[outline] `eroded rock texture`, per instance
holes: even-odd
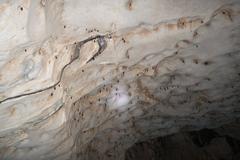
[[[191,131],[206,128],[216,128],[240,118],[240,62],[240,0],[234,0],[140,0],[2,0],[0,4],[0,104],[0,159],[28,160],[37,159],[43,160],[88,159],[125,159],[125,150],[137,142],[182,131]]]
[[[240,159],[240,141],[226,135],[220,135],[212,129],[211,130],[207,129],[202,129],[204,130],[188,132],[174,134],[169,136],[152,139],[147,141],[138,143],[129,148],[126,152],[125,156],[127,160],[144,160],[148,159],[155,160],[205,160],[236,160]]]

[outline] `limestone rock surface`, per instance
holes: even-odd
[[[125,158],[125,150],[137,142],[183,131],[192,131],[207,128],[216,128],[234,121],[240,117],[240,0],[108,0],[1,0],[0,5],[0,159],[7,160],[43,160],[106,159],[121,160]]]

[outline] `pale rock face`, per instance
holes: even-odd
[[[110,110],[111,109],[116,109],[124,111],[129,103],[130,99],[129,95],[127,91],[127,89],[125,85],[117,85],[113,87],[111,92],[109,96],[107,102]]]
[[[0,104],[0,159],[29,160],[35,159],[45,160],[54,159],[58,160],[73,159],[124,159],[125,150],[136,142],[145,139],[172,134],[181,130],[185,131],[196,130],[203,128],[215,128],[233,121],[240,117],[239,101],[240,89],[240,0],[148,0],[49,0],[2,0],[0,4]],[[114,91],[118,85],[120,90]]]

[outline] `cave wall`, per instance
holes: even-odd
[[[230,136],[221,133],[221,135],[216,132],[219,129],[228,131],[228,127],[224,125],[219,128],[211,129],[203,129],[198,131],[184,132],[179,133],[162,137],[160,137],[137,143],[132,146],[126,151],[125,156],[125,160],[143,160],[147,159],[156,160],[217,160],[238,160],[240,157],[240,143],[239,138],[234,138]],[[239,131],[239,120],[235,122],[227,125],[231,125],[238,126],[238,127],[234,129]]]
[[[138,141],[171,134],[181,131],[190,131],[205,128],[215,128],[229,123],[239,118],[240,74],[240,43],[240,2],[236,0],[186,0],[182,1],[174,0],[123,0],[119,1],[105,0],[101,1],[97,0],[29,0],[9,1],[0,1],[0,67],[0,159],[14,159],[19,160],[44,159],[125,159],[125,150]]]

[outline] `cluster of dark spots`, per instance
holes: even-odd
[[[99,30],[94,28],[95,29],[90,29],[89,31],[86,27],[85,31],[87,31],[89,33],[95,32],[99,32]]]
[[[126,40],[124,38],[120,39],[124,42],[122,43],[126,43]]]
[[[193,34],[193,38],[197,38],[199,34],[196,30]]]
[[[177,27],[182,29],[186,27],[186,19],[184,18],[180,18],[177,23]]]
[[[92,30],[87,30],[88,33],[92,33],[94,31]]]
[[[168,89],[173,89],[181,87],[177,85],[173,85],[171,86],[160,86],[160,88],[158,89],[165,91],[170,90]]]

